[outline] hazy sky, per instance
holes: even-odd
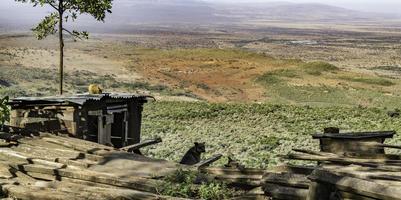
[[[314,3],[322,3],[339,6],[358,10],[378,12],[389,12],[401,14],[401,0],[203,0],[210,2],[239,3],[265,2],[271,2],[284,1],[298,3],[303,3],[307,2]],[[20,8],[21,4],[13,2],[15,0],[0,0],[0,9],[9,9]],[[126,0],[115,0],[115,3],[118,3],[118,1],[128,1]]]

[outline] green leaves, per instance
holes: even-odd
[[[65,0],[64,9],[64,11],[74,11],[80,14],[86,13],[92,16],[97,20],[100,21],[104,21],[105,18],[107,13],[111,13],[112,4],[112,0]]]
[[[69,33],[74,39],[88,39],[88,32],[84,31],[81,32],[77,31],[70,31],[66,29],[61,30],[57,30],[56,27],[59,22],[60,15],[66,22],[71,19],[72,21],[76,20],[79,14],[88,14],[94,17],[96,20],[104,22],[107,13],[111,13],[112,3],[113,0],[15,0],[16,2],[27,3],[32,3],[34,7],[39,6],[44,6],[48,5],[55,9],[55,12],[44,18],[36,27],[32,29],[39,40],[43,39],[50,35],[57,33],[57,31],[63,31]]]
[[[7,104],[9,100],[9,97],[7,96],[1,99],[0,100],[0,126],[5,125],[3,124],[7,121],[9,121],[10,114],[10,110]]]
[[[34,28],[32,30],[35,34],[38,39],[41,40],[45,38],[49,35],[55,34],[57,31],[56,26],[58,23],[58,21],[59,17],[57,13],[52,13],[48,16],[47,16]]]

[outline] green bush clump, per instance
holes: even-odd
[[[2,127],[5,123],[5,122],[9,121],[10,117],[10,110],[7,104],[9,100],[9,97],[7,96],[0,99],[0,130]]]
[[[320,75],[324,72],[331,72],[339,70],[339,68],[332,64],[320,61],[315,61],[317,62],[311,62],[305,63],[300,66],[305,72],[311,75],[316,75],[314,76]]]
[[[276,85],[283,82],[284,80],[281,78],[299,78],[300,76],[298,71],[291,69],[278,69],[280,70],[276,70],[264,73],[264,74],[258,77],[257,76],[256,82],[260,83],[266,86],[272,85]]]
[[[382,78],[376,77],[378,78],[370,77],[341,77],[341,79],[353,82],[363,83],[372,85],[387,86],[391,86],[396,84],[386,78]]]
[[[163,179],[163,183],[159,187],[159,194],[167,196],[170,196],[186,198],[192,198],[208,200],[213,200],[228,199],[233,196],[237,192],[227,187],[224,183],[213,181],[208,181],[206,175],[198,172],[191,171],[179,169],[177,171],[167,176]]]
[[[260,83],[264,85],[272,85],[277,84],[282,82],[282,79],[275,74],[271,72],[267,72],[257,78],[256,81],[256,82]]]

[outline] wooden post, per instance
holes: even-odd
[[[111,142],[111,126],[113,122],[114,116],[112,115],[103,115],[98,117],[98,143],[101,144],[110,144]]]

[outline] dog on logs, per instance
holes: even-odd
[[[195,146],[194,146],[187,151],[180,162],[180,164],[189,165],[194,165],[200,162],[201,160],[201,154],[206,152],[205,149],[205,143],[201,143],[195,142]]]
[[[94,84],[90,84],[88,88],[89,94],[102,94],[102,90],[99,85]]]

